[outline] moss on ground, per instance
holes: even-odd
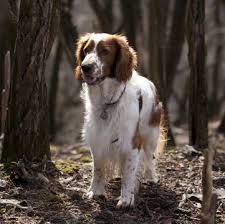
[[[69,160],[56,160],[58,161],[54,161],[54,163],[57,169],[63,173],[67,174],[71,174],[70,175],[75,173],[75,172],[79,171],[80,167],[78,164],[73,161]]]
[[[80,158],[80,162],[84,163],[88,163],[92,162],[91,158],[88,156],[83,156]]]
[[[79,153],[85,153],[90,151],[86,148],[88,147],[82,147],[84,146],[80,147],[77,149],[78,154]]]

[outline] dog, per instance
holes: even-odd
[[[154,154],[162,149],[164,145],[161,122],[162,112],[162,105],[158,99],[155,86],[151,81],[144,77],[139,75],[136,70],[137,60],[136,52],[130,47],[126,37],[121,35],[114,35],[103,33],[89,33],[84,35],[78,40],[76,53],[77,65],[75,72],[76,78],[84,81],[83,87],[81,95],[83,99],[85,107],[84,127],[82,133],[85,142],[90,148],[93,161],[93,175],[90,188],[87,194],[90,199],[97,195],[105,195],[106,176],[111,176],[116,173],[121,175],[121,193],[120,198],[117,204],[117,208],[133,207],[135,204],[135,197],[139,189],[140,180],[144,174],[146,178],[157,183],[157,177],[155,165],[156,159]]]

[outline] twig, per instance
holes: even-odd
[[[24,210],[29,209],[29,207],[23,206],[20,205],[21,202],[15,199],[0,199],[0,204],[5,205],[11,205],[17,207],[21,209],[26,209]]]
[[[192,216],[188,217],[189,219],[197,221],[200,221],[200,219],[195,217],[190,217]]]
[[[19,160],[18,164],[17,162],[17,169],[18,167],[20,171],[21,170],[24,180],[25,178],[27,181],[31,181],[32,179],[32,177],[26,169],[25,166],[24,162],[22,160]]]
[[[41,173],[38,173],[37,178],[38,179],[42,182],[48,184],[50,182],[48,178]]]

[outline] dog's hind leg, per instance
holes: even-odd
[[[155,157],[154,153],[156,150],[159,138],[159,128],[157,127],[149,127],[149,135],[145,137],[144,149],[145,155],[145,176],[146,180],[148,180],[157,183],[158,181],[158,177],[156,171],[156,155]]]

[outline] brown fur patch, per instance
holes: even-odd
[[[95,45],[94,40],[88,40],[84,47],[83,46],[83,51],[84,55],[85,55],[93,50]]]
[[[110,36],[100,41],[97,46],[97,53],[103,65],[103,74],[106,76],[113,78],[115,76],[113,75],[115,60],[116,60],[117,48],[116,44],[113,39]]]
[[[132,74],[132,70],[136,68],[137,64],[137,59],[136,52],[132,49],[134,48],[129,47],[129,44],[126,38],[126,37],[119,35],[113,35],[113,38],[116,43],[117,47],[117,54],[115,72],[115,76],[118,81],[125,82],[131,78]]]
[[[134,136],[132,140],[132,143],[133,149],[139,149],[139,151],[142,147],[144,143],[144,140],[140,134],[138,124],[139,126],[139,121],[137,124],[136,130]]]
[[[157,156],[161,155],[163,153],[165,146],[166,148],[167,140],[167,135],[168,131],[165,125],[164,114],[164,112],[163,107],[161,101],[160,103],[158,99],[157,99],[158,104],[161,104],[161,111],[160,122],[159,126],[160,128],[160,134],[157,146],[156,155]]]
[[[158,126],[160,125],[161,117],[163,110],[162,104],[163,103],[159,102],[157,103],[153,106],[153,107],[151,115],[149,122],[149,125],[152,126]]]
[[[114,34],[116,35],[108,35],[107,37],[100,41],[97,47],[98,56],[99,56],[101,60],[104,65],[104,74],[112,78],[115,77],[118,81],[123,82],[125,82],[131,78],[132,74],[132,70],[136,68],[137,64],[137,59],[136,52],[130,47],[128,42],[125,36]]]

